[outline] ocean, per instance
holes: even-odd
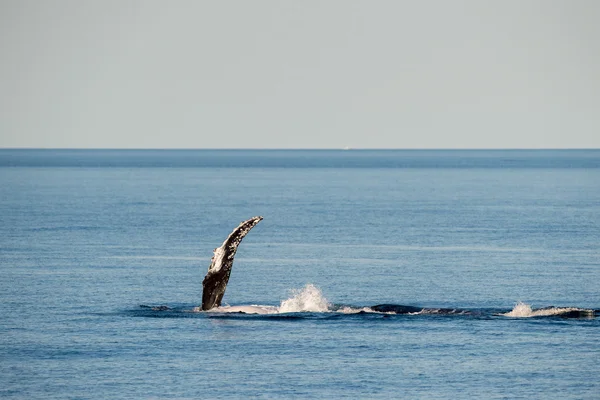
[[[600,316],[592,311],[600,308],[600,150],[35,150],[1,149],[0,154],[0,393],[2,399],[181,399],[254,398],[600,399]],[[202,283],[214,251],[240,222],[256,215],[265,217],[239,245],[221,311],[200,312]],[[376,313],[371,307],[382,304],[414,306],[428,310],[449,309],[457,312]],[[256,306],[273,312],[264,315],[225,312],[227,306]],[[591,314],[569,319],[561,311],[569,307],[591,310]]]

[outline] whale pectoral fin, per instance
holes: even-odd
[[[205,277],[202,283],[203,284],[202,303],[202,310],[205,311],[215,307],[219,307],[229,279],[229,274],[208,273]]]
[[[219,248],[215,249],[208,272],[203,281],[202,310],[208,310],[220,306],[229,278],[235,254],[240,243],[250,230],[264,218],[261,216],[257,216],[244,221],[235,228]]]

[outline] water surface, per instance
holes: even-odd
[[[598,318],[510,318],[496,314],[510,311],[519,300],[538,308],[547,306],[600,308],[600,150],[536,151],[450,151],[86,150],[0,150],[0,377],[2,398],[237,398],[250,396],[276,398],[526,398],[595,399],[600,391],[600,324]],[[213,314],[192,312],[201,300],[201,284],[213,251],[239,222],[255,215],[265,216],[240,245],[224,301],[228,304],[278,306],[309,282],[319,288],[329,303],[359,308],[384,303],[477,310],[469,315],[389,315],[370,313],[306,312],[273,315]],[[170,306],[166,313],[140,308],[141,304]]]

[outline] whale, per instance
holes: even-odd
[[[239,246],[244,238],[263,218],[262,216],[255,216],[240,223],[227,237],[220,247],[214,249],[209,268],[202,282],[202,304],[199,308],[203,311],[213,311],[231,313],[258,314],[274,314],[280,312],[277,306],[221,306],[222,301],[231,273],[235,255]],[[516,318],[523,317],[546,317],[551,316],[567,318],[593,318],[600,314],[600,310],[578,308],[574,307],[548,307],[537,309],[532,309],[526,305],[519,302],[512,311],[493,315]],[[442,308],[432,308],[392,304],[380,304],[363,308],[369,312],[400,315],[405,314],[413,315],[418,314],[449,315],[453,314],[474,315],[479,313],[464,309]],[[148,306],[141,306],[156,311],[164,311],[171,309],[166,306],[152,307]]]
[[[235,255],[238,247],[244,238],[263,218],[262,216],[256,216],[240,223],[229,235],[222,244],[222,245],[214,250],[210,265],[202,283],[203,289],[201,310],[207,311],[220,306],[228,283]]]

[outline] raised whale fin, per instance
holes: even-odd
[[[208,272],[203,281],[202,306],[202,310],[208,310],[220,306],[229,279],[234,258],[237,248],[242,240],[251,229],[264,218],[261,216],[256,216],[243,222],[236,228],[232,232],[219,248],[215,249]]]

